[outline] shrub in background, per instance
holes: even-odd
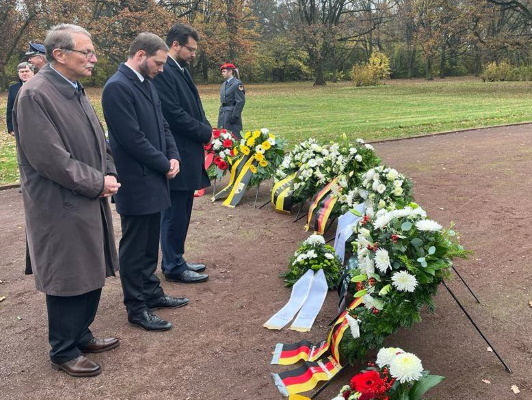
[[[352,71],[352,78],[356,86],[373,86],[378,84],[382,80],[390,77],[390,62],[388,58],[384,53],[376,51],[372,53],[368,62],[362,65],[358,64],[354,64]]]

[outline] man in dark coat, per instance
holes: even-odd
[[[245,91],[243,83],[235,76],[236,66],[230,63],[225,63],[220,66],[222,76],[224,80],[220,90],[220,97],[221,105],[219,110],[218,123],[218,128],[224,128],[234,134],[238,139],[242,139],[242,118],[241,114],[245,104]]]
[[[135,38],[130,46],[128,60],[120,65],[117,72],[106,82],[102,97],[103,110],[109,131],[110,143],[122,186],[120,191],[115,197],[117,211],[121,216],[122,234],[119,250],[120,273],[129,323],[147,330],[169,330],[173,325],[153,314],[150,309],[185,306],[189,301],[185,298],[175,298],[165,295],[155,272],[157,267],[159,246],[161,211],[170,207],[169,180],[174,179],[180,170],[179,153],[160,107],[160,101],[151,81],[163,68],[169,50],[161,38],[151,33],[142,33]]]
[[[34,76],[34,69],[33,65],[27,62],[23,62],[17,65],[18,82],[10,86],[8,90],[8,97],[6,111],[6,120],[8,133],[14,137],[14,131],[12,119],[12,113],[15,100],[18,93],[23,84]]]
[[[168,60],[163,72],[154,79],[154,84],[161,100],[163,113],[169,125],[177,146],[181,155],[181,173],[170,182],[171,200],[171,207],[162,212],[161,231],[161,243],[163,255],[162,270],[167,280],[188,283],[202,282],[208,279],[208,275],[200,273],[205,270],[205,265],[188,263],[184,258],[185,242],[190,221],[195,190],[208,187],[210,182],[205,170],[204,147],[212,138],[212,128],[205,115],[198,91],[186,66],[194,59],[197,50],[198,32],[191,27],[183,24],[175,24],[168,33],[166,43],[169,48]]]
[[[28,247],[32,262],[37,289],[46,294],[48,317],[51,366],[76,377],[93,376],[101,372],[100,365],[86,357],[82,353],[99,352],[113,349],[120,344],[117,338],[96,339],[89,328],[95,317],[106,276],[111,276],[118,267],[111,214],[107,198],[118,191],[115,167],[100,123],[78,80],[91,75],[94,65],[97,61],[90,35],[85,29],[74,25],[63,24],[52,28],[45,40],[47,57],[51,64],[46,66],[21,89],[15,103],[13,117],[26,221]]]

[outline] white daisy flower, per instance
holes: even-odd
[[[417,221],[415,225],[418,230],[423,231],[439,231],[443,228],[440,224],[435,221],[427,219]]]
[[[255,147],[255,151],[258,153],[264,154],[265,153],[265,149],[261,146],[263,145],[259,145]]]
[[[391,362],[399,353],[403,353],[404,351],[400,348],[388,347],[390,348],[381,348],[377,354],[376,363],[381,369],[385,366],[389,366]]]
[[[391,361],[389,370],[391,375],[402,383],[408,382],[415,381],[419,380],[422,376],[423,367],[421,361],[418,357],[411,353],[403,353],[398,355]]]
[[[387,269],[391,269],[391,264],[388,252],[386,249],[379,248],[376,252],[375,255],[375,265],[378,270],[382,273],[386,273]]]
[[[401,271],[393,274],[392,279],[392,285],[398,290],[404,292],[413,292],[418,284],[418,283],[415,277],[406,271]]]

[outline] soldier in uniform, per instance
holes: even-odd
[[[28,51],[25,54],[26,57],[28,57],[28,62],[34,66],[36,70],[36,72],[46,65],[47,61],[45,57],[45,49],[44,45],[38,43],[34,43],[30,42]]]
[[[222,76],[225,80],[221,87],[220,94],[221,105],[218,118],[218,128],[224,128],[233,133],[237,138],[241,139],[242,123],[241,114],[245,104],[245,91],[243,83],[238,79],[235,65],[230,63],[225,63],[220,67]]]

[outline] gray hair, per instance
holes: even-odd
[[[22,62],[17,65],[17,71],[22,70],[20,69],[29,68],[33,73],[34,71],[34,67],[31,63],[27,62]]]
[[[55,60],[53,56],[53,50],[58,48],[65,49],[72,49],[74,45],[73,35],[77,33],[83,34],[91,38],[90,32],[79,26],[71,24],[60,24],[52,27],[49,31],[44,42],[46,54],[46,58],[49,63],[53,63]]]
[[[133,58],[138,51],[144,50],[147,56],[149,57],[153,56],[160,50],[168,51],[168,47],[163,40],[158,36],[152,33],[147,32],[143,32],[138,35],[132,42],[129,49],[128,56],[129,58]]]

